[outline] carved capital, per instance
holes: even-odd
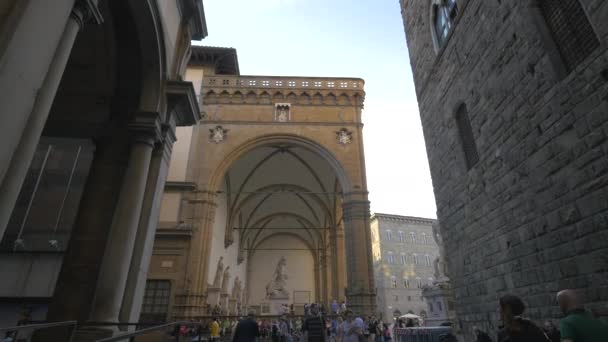
[[[362,220],[369,220],[370,216],[370,202],[366,200],[354,200],[347,202],[343,203],[342,207],[343,211],[343,221]]]
[[[142,143],[154,146],[155,143],[160,141],[162,136],[162,129],[159,112],[138,112],[133,118],[129,124],[129,129],[132,135],[133,143]]]

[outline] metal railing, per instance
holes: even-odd
[[[171,323],[157,325],[150,327],[144,328],[131,332],[127,332],[118,334],[111,337],[105,338],[95,341],[96,342],[108,342],[129,341],[134,342],[136,337],[144,335],[155,332],[167,332],[170,328],[174,328],[177,326],[195,327],[200,328],[202,323],[196,322],[173,322]],[[202,334],[198,333],[198,342],[202,342]],[[202,329],[198,329],[199,331]]]
[[[436,342],[449,341],[449,339],[446,339],[448,334],[452,334],[452,328],[448,327],[415,327],[411,328],[394,328],[394,342]]]
[[[12,337],[16,342],[19,338],[19,332],[26,331],[32,333],[38,330],[53,328],[62,327],[68,327],[68,340],[65,341],[69,342],[72,341],[77,325],[77,321],[62,321],[64,322],[42,323],[21,325],[17,326],[4,328],[0,328],[0,332],[3,336],[7,333],[15,333]]]

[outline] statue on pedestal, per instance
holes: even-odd
[[[215,288],[220,288],[222,284],[221,284],[223,273],[224,268],[223,263],[223,257],[220,257],[218,261],[216,272],[213,284],[214,289]]]
[[[447,268],[447,264],[445,260],[445,246],[442,238],[440,232],[440,228],[438,220],[432,226],[433,233],[433,237],[439,248],[439,256],[435,259],[434,264],[435,273],[434,274],[436,280],[435,281],[436,284],[440,284],[445,283],[449,281],[447,274],[448,272]]]
[[[227,293],[228,286],[230,275],[230,271],[229,273],[230,266],[227,266],[225,270],[223,276],[223,278],[221,286],[221,292],[222,294]]]
[[[286,257],[282,256],[276,266],[272,279],[266,286],[266,297],[269,299],[289,299],[289,293],[286,287],[286,280],[289,278],[285,272],[286,264]]]

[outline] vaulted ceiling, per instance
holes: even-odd
[[[319,249],[328,247],[328,230],[340,223],[340,186],[333,168],[321,156],[303,147],[284,144],[259,147],[249,152],[236,162],[227,173],[225,177],[225,197],[228,207],[227,228],[233,227],[235,234],[240,234],[241,248],[245,250],[255,250],[263,241],[276,234],[287,234],[304,241],[315,255]]]

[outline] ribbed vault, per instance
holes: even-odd
[[[248,152],[232,165],[224,177],[225,191],[219,195],[226,201],[228,210],[226,220],[227,243],[233,242],[232,235],[239,234],[241,261],[246,254],[251,256],[262,242],[275,235],[287,235],[296,237],[307,244],[316,259],[323,255],[322,251],[328,249],[330,232],[340,221],[339,213],[341,190],[336,173],[332,167],[322,156],[302,146],[283,144],[258,147]]]

